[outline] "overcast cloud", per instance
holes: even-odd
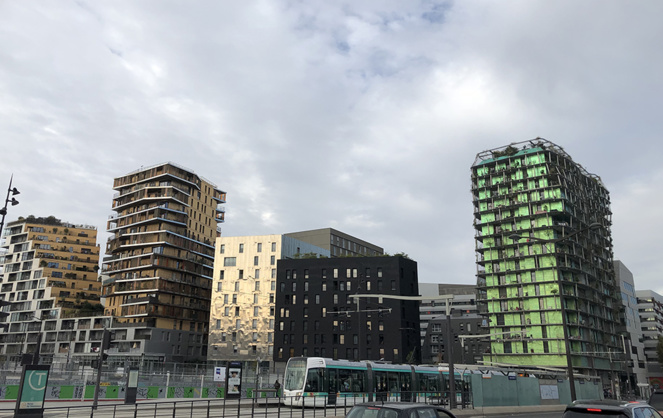
[[[663,84],[663,4],[659,1],[363,1],[358,2],[298,1],[0,1],[0,137],[3,159],[0,169],[0,187],[13,173],[21,204],[10,208],[7,221],[32,214],[94,225],[104,232],[111,210],[113,177],[168,160],[191,169],[227,192],[225,236],[268,234],[332,227],[384,247],[390,253],[405,252],[418,262],[420,282],[475,283],[474,235],[469,171],[477,152],[541,136],[561,146],[587,170],[600,176],[612,194],[614,253],[635,274],[636,288],[663,291],[660,269],[660,208],[663,204],[662,132]],[[100,234],[102,249],[108,234]]]

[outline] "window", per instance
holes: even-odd
[[[221,321],[222,320],[218,319],[216,321],[216,329],[220,329],[221,327]]]
[[[220,250],[220,254],[224,254],[225,252],[225,244],[221,244],[219,248]]]
[[[243,253],[244,251],[244,245],[245,244],[241,243],[239,245],[239,253]]]
[[[255,291],[259,291],[260,289],[260,283],[261,282],[257,281],[255,283],[254,289]]]
[[[239,270],[238,271],[238,279],[244,279],[244,277],[243,270],[241,269]]]
[[[257,243],[257,252],[262,252],[262,243]]]
[[[276,242],[272,242],[271,245],[271,252],[276,252]]]
[[[257,319],[253,319],[252,322],[252,329],[257,329],[258,327],[258,321]]]
[[[274,279],[276,278],[276,269],[271,269],[271,278]]]
[[[259,264],[259,256],[254,256],[254,266],[260,265]]]
[[[382,277],[382,269],[383,268],[379,267],[377,269],[377,277]]]
[[[260,271],[259,269],[255,269],[254,274],[254,279],[259,279],[260,277]]]
[[[219,280],[223,280],[224,278],[224,270],[220,270],[219,273]]]
[[[217,285],[217,292],[221,292],[222,290],[222,284],[223,284],[222,282],[218,282]]]
[[[224,266],[236,266],[236,257],[224,257]]]
[[[275,265],[275,256],[270,256],[270,265]]]

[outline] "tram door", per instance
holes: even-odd
[[[337,393],[339,390],[338,384],[339,386],[338,374],[336,369],[325,369],[327,376],[328,380],[327,389],[328,394],[327,403],[329,405],[335,405],[337,398]]]
[[[401,373],[400,376],[401,392],[400,390],[401,398],[401,402],[412,402],[412,393],[414,386],[412,383],[412,376],[410,372],[405,373]]]

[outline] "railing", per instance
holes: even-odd
[[[213,417],[223,418],[230,417],[237,418],[241,417],[290,418],[345,417],[354,404],[368,400],[367,393],[362,397],[343,397],[336,394],[317,397],[305,408],[289,406],[290,398],[276,397],[273,390],[258,390],[255,397],[238,398],[178,399],[141,400],[133,404],[124,404],[122,398],[115,401],[101,401],[95,410],[91,400],[70,402],[74,405],[64,405],[60,402],[53,406],[47,404],[44,410],[44,416],[121,418],[130,417]],[[397,399],[402,402],[413,402],[416,398],[412,392],[392,393],[372,393],[371,399]],[[446,405],[446,393],[438,393],[427,393],[423,396],[416,397],[417,401],[437,405]],[[467,407],[467,403],[461,402],[458,407]],[[0,411],[0,416],[5,416],[4,409]]]

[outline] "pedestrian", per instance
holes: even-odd
[[[279,379],[277,379],[274,384],[274,387],[278,394],[278,392],[281,386],[278,380]]]

